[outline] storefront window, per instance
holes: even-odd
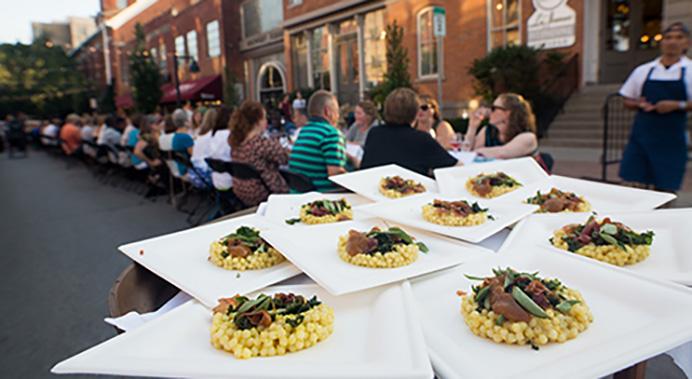
[[[364,56],[366,83],[366,89],[372,89],[382,81],[386,70],[386,37],[384,17],[384,10],[379,10],[365,15],[364,20]]]
[[[417,25],[418,35],[418,77],[434,76],[438,74],[437,51],[437,47],[435,39],[433,35],[433,8],[427,8],[418,14],[418,21]]]
[[[312,34],[311,45],[311,58],[313,78],[313,86],[316,88],[329,90],[331,89],[330,80],[330,65],[328,49],[328,33],[326,27],[315,28]]]
[[[207,42],[207,51],[209,57],[216,57],[220,56],[220,45],[219,28],[219,24],[217,20],[209,22],[206,26]]]
[[[175,38],[175,54],[180,57],[180,56],[184,56],[186,55],[185,48],[185,36],[181,35]]]
[[[197,34],[195,30],[194,30],[187,32],[187,44],[188,54],[192,57],[197,61],[199,61],[198,45],[197,40]]]
[[[629,0],[610,0],[607,5],[606,32],[606,49],[611,51],[624,52],[630,50],[630,33],[631,19],[630,21],[631,6]]]
[[[308,63],[307,40],[302,32],[291,37],[292,62],[294,87],[298,89],[308,88]]]
[[[489,34],[488,47],[491,49],[504,46],[521,44],[521,37],[520,26],[521,12],[519,0],[488,0],[488,26]]]
[[[159,49],[159,55],[160,57],[158,61],[161,74],[165,76],[167,73],[167,58],[166,45],[163,43],[161,43]]]
[[[248,38],[258,34],[264,33],[279,27],[283,19],[283,7],[280,1],[274,0],[249,0],[242,4],[242,13],[243,37]]]

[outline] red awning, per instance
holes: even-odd
[[[134,102],[131,94],[127,92],[127,94],[120,95],[115,98],[115,104],[117,108],[121,108],[128,109],[133,107],[134,106]]]
[[[185,101],[190,100],[194,101],[205,100],[221,100],[222,96],[222,81],[220,75],[214,75],[180,83],[180,90],[181,100]],[[176,88],[174,83],[167,83],[161,87],[163,94],[160,103],[175,103],[177,99],[176,92]]]

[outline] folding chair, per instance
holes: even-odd
[[[316,190],[316,188],[308,177],[304,175],[299,173],[295,173],[285,168],[280,168],[279,172],[286,182],[291,190],[301,193],[311,192]]]

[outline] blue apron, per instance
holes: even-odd
[[[623,154],[619,175],[623,180],[628,181],[654,185],[656,189],[662,190],[675,191],[680,189],[685,171],[687,160],[687,146],[685,134],[686,126],[686,111],[678,110],[663,114],[654,111],[646,112],[640,109],[636,115],[628,143]],[[651,80],[651,75],[655,67],[651,67],[642,89],[642,95],[649,103],[654,104],[662,100],[687,101],[688,97],[686,92],[685,77],[686,67],[682,67],[679,80]]]

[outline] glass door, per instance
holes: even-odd
[[[339,26],[339,32],[336,38],[335,50],[336,54],[337,70],[337,91],[340,104],[345,104],[356,105],[359,99],[359,55],[357,39],[357,26],[354,19],[342,22]]]
[[[601,34],[600,83],[622,83],[635,67],[658,56],[659,52],[658,44],[662,38],[661,32],[662,12],[662,0],[641,1],[619,0],[608,0],[603,2]]]

